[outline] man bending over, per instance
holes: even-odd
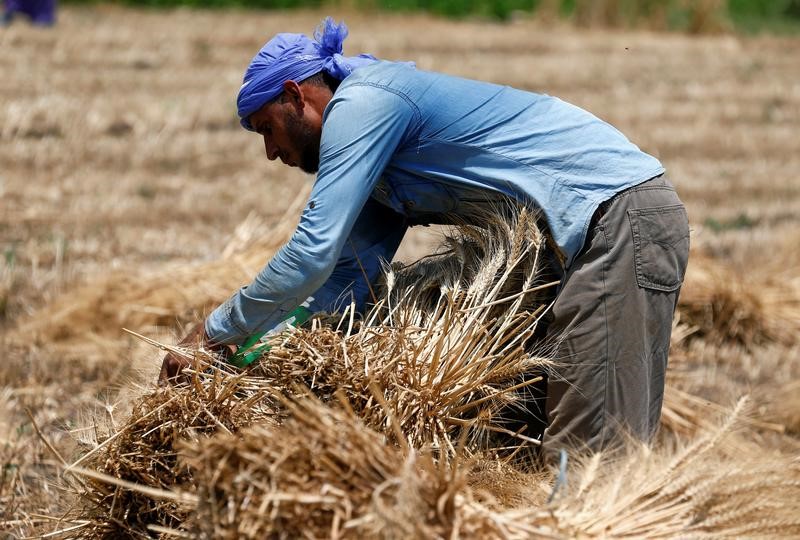
[[[547,379],[543,424],[543,449],[549,458],[566,446],[582,444],[597,450],[608,444],[623,430],[648,441],[659,425],[672,320],[688,257],[689,232],[686,212],[658,159],[643,152],[616,129],[587,112],[553,97],[417,69],[411,64],[382,61],[368,55],[341,56],[346,27],[327,18],[312,39],[302,34],[278,34],[259,51],[246,72],[237,102],[242,126],[262,136],[267,157],[317,175],[313,189],[295,233],[253,280],[213,311],[188,340],[202,339],[211,349],[240,344],[249,337],[274,327],[303,302],[313,312],[336,311],[345,293],[362,309],[369,299],[369,282],[380,276],[380,259],[391,260],[409,225],[471,220],[469,207],[512,199],[537,208],[546,219],[547,233],[558,256],[561,281],[546,334],[558,337],[556,376]],[[162,379],[175,378],[187,361],[168,354],[162,366]]]

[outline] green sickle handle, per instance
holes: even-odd
[[[271,348],[271,344],[267,342],[262,344],[261,340],[266,335],[272,336],[276,335],[289,326],[296,327],[302,325],[311,317],[312,313],[305,305],[301,305],[289,313],[287,317],[274,328],[268,331],[250,336],[227,362],[239,367],[244,368],[260,358],[263,352],[267,351]]]

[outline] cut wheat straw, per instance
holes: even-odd
[[[540,380],[534,374],[547,368],[547,361],[533,354],[533,334],[547,304],[549,284],[538,276],[545,244],[533,216],[526,210],[508,210],[501,218],[487,219],[485,228],[460,227],[444,253],[408,268],[394,269],[387,275],[385,291],[376,306],[356,325],[347,312],[335,327],[317,320],[312,327],[283,334],[254,368],[238,375],[215,365],[213,357],[200,350],[196,354],[191,385],[163,390],[142,397],[125,425],[111,432],[72,467],[91,467],[122,482],[106,487],[96,474],[85,497],[90,504],[81,517],[92,523],[83,529],[85,534],[142,534],[152,525],[181,531],[188,511],[174,500],[151,496],[175,485],[190,492],[196,490],[195,475],[178,461],[178,446],[203,443],[209,435],[235,435],[251,425],[255,434],[281,423],[288,414],[298,417],[287,396],[311,392],[321,400],[342,407],[386,446],[385,452],[411,460],[418,450],[444,467],[458,456],[470,460],[498,446],[516,449],[539,444],[525,434],[498,425],[501,412],[512,406],[522,407],[516,392]],[[339,509],[329,519],[344,520]],[[397,476],[395,471],[381,482]]]
[[[702,253],[693,253],[687,272],[686,280],[679,299],[679,311],[682,322],[694,327],[695,337],[701,337],[712,343],[738,343],[750,349],[758,345],[775,341],[786,344],[796,344],[800,333],[800,281],[794,280],[773,284],[774,278],[760,279],[747,279],[716,262],[710,257]]]
[[[84,475],[88,487],[73,521],[84,523],[75,534],[142,537],[153,532],[202,538],[281,537],[382,538],[674,537],[715,535],[788,536],[800,532],[796,510],[784,501],[800,500],[799,463],[777,454],[760,463],[751,446],[732,440],[732,425],[740,423],[742,403],[725,423],[717,420],[718,407],[707,407],[707,422],[696,422],[698,401],[685,392],[667,394],[667,413],[677,432],[694,434],[691,442],[658,451],[635,443],[627,454],[571,458],[554,486],[513,459],[517,451],[538,442],[498,424],[500,412],[519,404],[515,392],[536,380],[535,373],[548,369],[548,362],[532,353],[535,327],[548,302],[547,283],[538,273],[543,244],[531,216],[523,210],[481,228],[463,227],[444,253],[406,268],[391,270],[376,306],[358,323],[350,315],[313,320],[311,326],[282,334],[256,365],[242,373],[220,365],[204,351],[183,351],[195,355],[190,384],[144,395],[128,420],[77,461],[71,473]]]
[[[513,525],[497,520],[466,482],[467,467],[436,460],[428,453],[388,444],[384,436],[370,429],[351,413],[327,407],[317,400],[307,398],[285,403],[290,419],[279,427],[254,426],[237,436],[218,437],[192,445],[185,453],[195,475],[200,503],[190,522],[190,530],[199,538],[263,538],[267,537],[364,538],[499,538],[507,536]]]
[[[687,444],[655,451],[647,446],[635,445],[623,456],[593,456],[583,460],[573,472],[569,489],[549,510],[533,520],[537,532],[567,537],[691,538],[796,537],[800,532],[800,461],[778,454],[766,454],[758,447],[745,453],[729,451],[736,421],[744,406],[743,399],[728,417],[715,429],[707,431]]]

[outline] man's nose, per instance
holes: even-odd
[[[265,135],[264,137],[265,152],[269,160],[274,160],[278,157],[278,153],[277,148]]]

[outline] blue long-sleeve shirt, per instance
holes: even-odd
[[[206,319],[206,333],[215,342],[240,343],[249,335],[271,329],[310,296],[312,311],[336,311],[337,302],[362,306],[369,298],[369,283],[379,275],[381,259],[391,260],[410,222],[437,222],[442,216],[468,217],[469,206],[507,196],[540,207],[553,239],[569,265],[584,244],[590,219],[598,205],[618,192],[665,172],[658,160],[640,150],[613,127],[581,109],[550,96],[415,69],[407,64],[379,62],[355,71],[342,82],[324,111],[318,177],[294,235],[250,284],[235,293]]]

